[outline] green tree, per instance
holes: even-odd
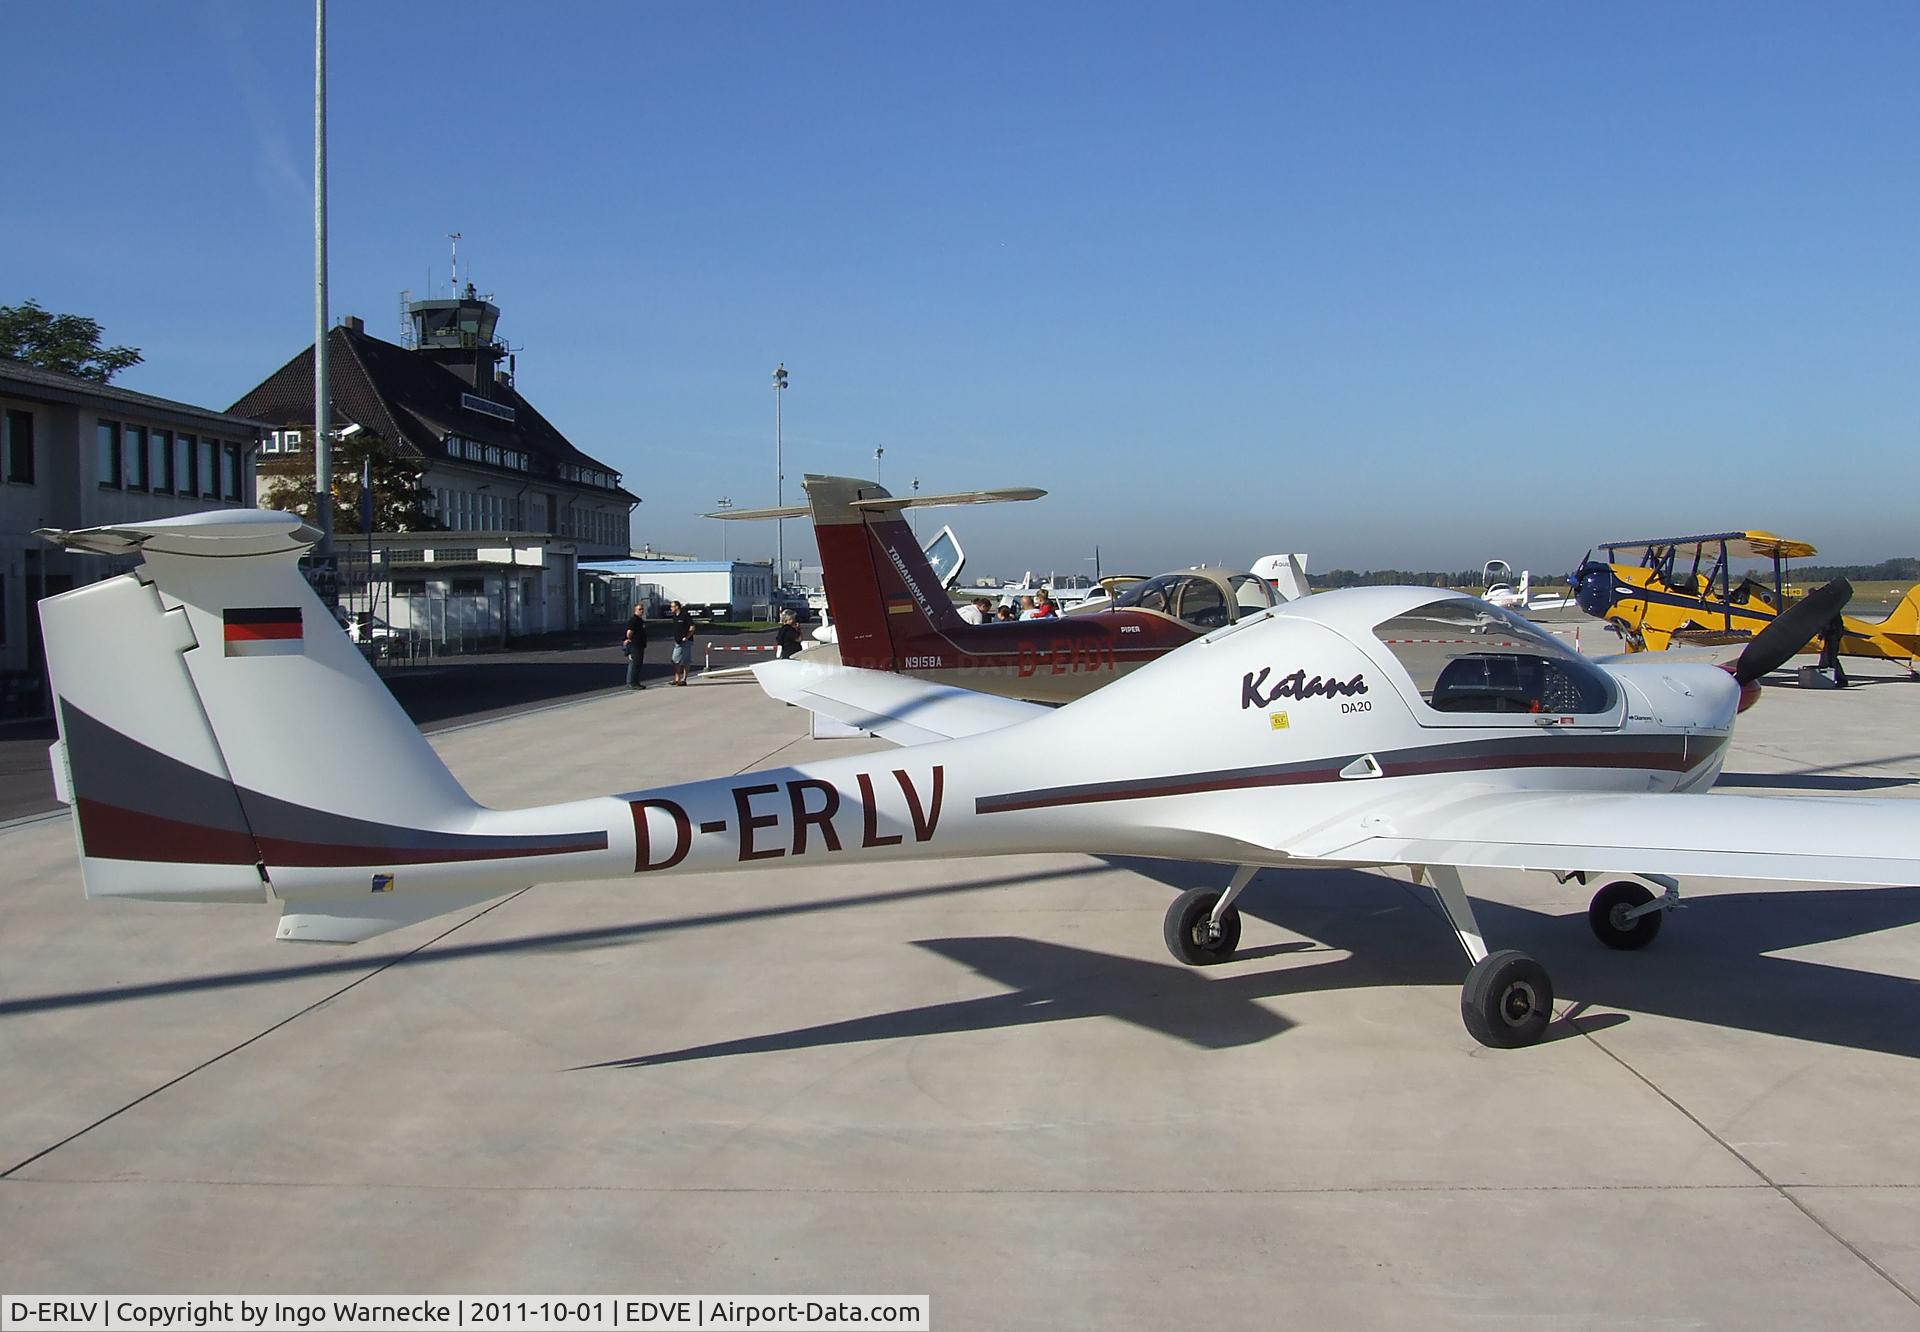
[[[332,456],[333,480],[333,529],[336,534],[364,534],[361,520],[362,466],[370,458],[376,532],[408,532],[438,530],[440,526],[426,511],[433,494],[422,484],[417,460],[407,457],[379,437],[363,431],[334,444]],[[266,506],[296,513],[310,523],[316,522],[315,481],[310,461],[305,471],[274,477],[263,501]]]
[[[107,384],[115,374],[144,361],[140,349],[124,346],[103,348],[100,344],[104,329],[96,320],[80,315],[51,313],[30,298],[21,306],[0,306],[0,354],[58,372]]]

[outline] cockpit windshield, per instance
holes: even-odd
[[[1230,580],[1224,584],[1214,577],[1198,573],[1165,574],[1125,589],[1113,600],[1114,607],[1132,607],[1170,614],[1206,632],[1224,626],[1239,616],[1273,605],[1271,593],[1259,579],[1241,576],[1249,586]]]
[[[1168,614],[1172,613],[1170,595],[1179,580],[1173,575],[1163,575],[1135,585],[1120,592],[1114,599],[1114,607],[1136,607]]]
[[[1373,632],[1411,676],[1421,695],[1435,711],[1454,713],[1594,714],[1612,710],[1618,693],[1611,677],[1523,617],[1472,598],[1450,598],[1431,602],[1376,625]]]
[[[1228,577],[1228,584],[1233,590],[1235,600],[1241,615],[1249,615],[1282,603],[1272,587],[1265,579],[1250,574],[1235,574]]]

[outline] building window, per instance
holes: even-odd
[[[34,417],[30,411],[10,410],[5,413],[5,478],[10,483],[32,484],[35,478]]]
[[[449,581],[449,594],[454,596],[469,595],[485,595],[484,579],[480,578],[454,578]]]
[[[223,481],[224,497],[230,501],[237,501],[241,498],[242,456],[240,447],[236,444],[224,444],[223,449],[224,472]]]
[[[139,426],[127,426],[124,431],[123,442],[124,479],[126,488],[132,490],[147,490],[149,483],[148,460],[148,430]]]
[[[174,490],[173,475],[173,436],[171,431],[155,429],[150,433],[149,456],[149,479],[153,493],[170,493]]]
[[[220,442],[210,438],[202,438],[199,445],[199,465],[198,470],[200,494],[203,498],[218,498],[219,492],[218,462],[220,454]]]
[[[174,479],[178,493],[184,496],[198,495],[197,443],[195,435],[182,433],[176,437]]]
[[[97,467],[100,487],[118,489],[122,486],[121,427],[119,423],[100,419],[96,427],[97,451]]]
[[[273,454],[281,452],[281,432],[273,430],[261,444],[261,453]]]
[[[290,430],[279,433],[281,445],[286,453],[296,453],[301,451],[302,443],[302,432]]]

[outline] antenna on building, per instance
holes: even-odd
[[[410,314],[410,289],[403,289],[399,295],[400,317],[400,344],[411,350],[416,346],[412,320]]]
[[[463,233],[457,232],[448,233],[452,251],[451,278],[452,289],[457,297],[459,291],[458,268],[458,243]]]

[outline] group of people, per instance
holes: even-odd
[[[683,687],[688,681],[696,629],[693,617],[681,601],[675,600],[670,603],[666,619],[671,631],[673,677],[670,684]],[[626,684],[629,689],[640,690],[646,688],[641,678],[648,632],[647,605],[642,603],[634,606],[624,637],[622,650],[627,659]],[[781,658],[795,656],[801,649],[801,637],[797,616],[791,609],[781,613],[776,640]]]
[[[670,603],[666,619],[671,633],[673,677],[670,684],[682,687],[688,683],[695,627],[693,618],[682,602],[675,600]],[[648,633],[645,603],[635,605],[625,633],[622,650],[627,659],[626,684],[629,689],[640,690],[646,688],[641,678]]]
[[[976,598],[959,609],[960,618],[971,624],[982,624],[1025,620],[1058,618],[1062,612],[1044,587],[1034,594],[1021,597],[1019,609],[1009,604],[1003,604],[996,609],[988,598]]]

